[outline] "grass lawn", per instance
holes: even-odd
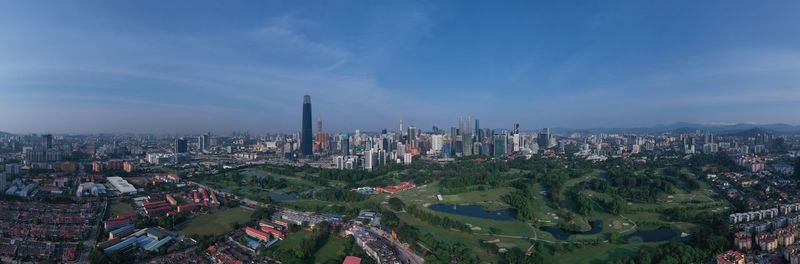
[[[233,230],[231,226],[232,223],[238,223],[243,224],[250,220],[250,216],[252,215],[252,211],[239,207],[233,208],[221,210],[200,216],[189,220],[184,226],[180,232],[187,236],[195,234],[200,235],[215,235],[213,236],[224,234]]]
[[[340,237],[336,235],[331,235],[326,244],[317,251],[314,256],[314,263],[324,263],[328,261],[333,260],[339,262],[343,261],[345,246],[350,243],[353,243],[353,241]]]
[[[130,203],[123,203],[119,202],[121,203],[114,203],[110,205],[109,210],[109,215],[110,217],[114,217],[134,212],[134,209]]]
[[[513,191],[514,189],[510,187],[506,187],[502,188],[499,188],[482,191],[475,191],[462,193],[451,195],[443,195],[443,199],[440,203],[449,204],[470,204],[479,205],[485,209],[492,211],[509,208],[509,206],[501,201],[501,196],[502,196]]]

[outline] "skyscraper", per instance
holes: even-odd
[[[483,141],[483,137],[482,132],[480,128],[480,124],[479,119],[475,119],[474,130],[474,134],[477,142],[481,142]]]
[[[408,140],[407,144],[411,146],[416,147],[418,146],[417,137],[417,131],[416,127],[412,126],[409,126],[408,129]]]
[[[537,142],[538,146],[542,149],[549,148],[550,146],[550,140],[551,134],[550,136],[549,128],[544,128],[540,134],[538,135]]]
[[[46,151],[46,149],[50,149],[52,146],[53,136],[50,134],[44,134],[46,135],[42,135],[42,146]]]
[[[186,153],[188,152],[187,141],[185,138],[181,137],[177,139],[176,138],[175,149],[175,153]]]
[[[505,134],[497,134],[499,135],[494,135],[493,154],[496,157],[504,157],[506,154],[507,148],[507,135]]]
[[[342,154],[345,156],[349,156],[350,152],[349,153],[350,148],[349,139],[349,135],[345,133],[341,134],[341,142]]]
[[[201,152],[211,152],[213,144],[212,136],[211,136],[210,132],[207,132],[199,137],[198,140],[198,147]]]
[[[303,106],[302,128],[301,141],[301,151],[304,156],[313,156],[312,135],[312,119],[311,108],[310,95],[304,95]]]

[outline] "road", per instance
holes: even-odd
[[[81,252],[78,253],[80,254],[77,259],[76,263],[88,263],[88,259],[91,252],[94,248],[97,241],[95,240],[97,236],[97,228],[99,224],[103,221],[103,217],[105,216],[108,205],[108,200],[101,202],[101,206],[102,210],[97,216],[90,229],[89,236],[88,234],[89,239],[81,242],[82,244]]]
[[[398,240],[393,238],[391,235],[387,234],[382,230],[374,227],[369,227],[369,232],[378,237],[380,237],[391,244],[396,250],[403,263],[414,264],[423,264],[425,259],[413,253],[411,249],[407,247]]]

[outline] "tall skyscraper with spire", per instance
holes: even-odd
[[[303,106],[302,128],[301,141],[301,151],[304,156],[313,156],[313,147],[312,143],[313,139],[312,132],[312,113],[310,95],[304,95]]]

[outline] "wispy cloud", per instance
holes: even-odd
[[[370,129],[388,119],[396,119],[413,102],[382,87],[369,72],[358,69],[344,69],[356,54],[343,47],[313,40],[302,32],[302,28],[314,26],[315,22],[291,14],[268,19],[264,25],[257,28],[233,31],[221,36],[191,36],[144,32],[103,43],[91,58],[98,58],[104,54],[120,59],[111,61],[94,59],[78,60],[81,54],[48,60],[23,55],[0,65],[0,88],[15,92],[16,97],[35,98],[38,103],[58,102],[79,105],[119,108],[124,104],[126,109],[144,112],[163,111],[173,118],[188,120],[203,114],[212,114],[229,119],[236,114],[238,120],[262,120],[264,124],[256,125],[242,123],[237,126],[285,131],[295,126],[293,116],[299,116],[299,106],[303,94],[312,94],[316,112],[330,119],[325,126],[335,129],[352,129],[354,125]],[[153,41],[137,44],[136,52],[143,56],[119,56],[115,48],[127,47],[126,40],[149,39]],[[74,119],[99,118],[106,115],[76,108],[63,108],[63,112]],[[15,120],[21,130],[35,131],[44,127],[26,121],[20,116]],[[107,32],[81,32],[85,39],[115,39]],[[226,49],[242,49],[247,51],[230,57],[228,51],[213,50],[220,47]],[[25,108],[33,105],[5,101],[11,105]],[[259,59],[237,59],[242,54],[248,54]],[[188,46],[183,50],[180,45],[206,43],[201,46]],[[149,126],[145,123],[129,123],[135,127]],[[133,129],[122,123],[118,130]],[[219,54],[225,56],[217,59],[207,54]],[[46,116],[25,116],[25,120]],[[59,87],[65,88],[57,90],[42,87]],[[119,109],[110,109],[106,112],[118,112]],[[66,45],[79,45],[82,43],[66,43]],[[415,104],[414,109],[425,108]]]

